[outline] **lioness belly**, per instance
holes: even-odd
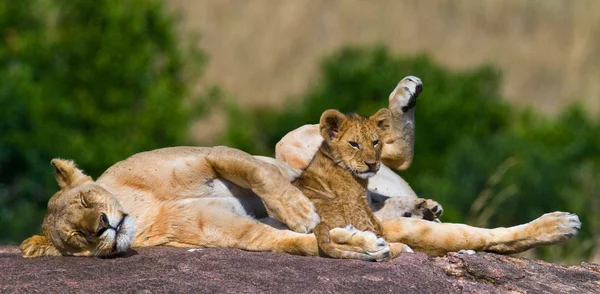
[[[256,218],[262,218],[267,217],[266,209],[261,199],[249,189],[242,188],[224,179],[216,179],[206,184],[210,191],[210,195],[201,198],[208,198],[220,201],[226,205],[225,207],[231,206],[234,212],[238,214],[252,216]]]

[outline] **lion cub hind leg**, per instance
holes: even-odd
[[[324,223],[319,223],[315,229],[314,233],[316,237],[318,246],[320,251],[329,257],[341,259],[358,259],[368,261],[383,261],[389,259],[389,247],[385,241],[374,234],[370,232],[365,232],[359,231],[350,226],[346,228],[336,228],[337,230],[332,230],[336,240],[341,244],[345,241],[347,242],[354,238],[358,241],[354,243],[346,243],[351,246],[340,246],[336,247],[331,238],[329,226]],[[356,247],[363,249],[365,252],[359,252],[340,249],[342,248],[349,249]]]

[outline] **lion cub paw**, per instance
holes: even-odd
[[[375,233],[368,231],[361,231],[350,225],[343,228],[335,228],[330,231],[330,235],[334,243],[358,247],[360,248],[375,261],[384,261],[390,259],[390,248],[387,242],[382,238],[378,237]]]
[[[538,218],[527,225],[531,231],[530,232],[537,240],[543,244],[552,244],[566,241],[572,237],[578,234],[581,227],[581,223],[577,215],[565,212],[554,212],[550,213],[547,213]]]
[[[442,215],[443,209],[441,205],[435,201],[428,199],[419,198],[414,200],[414,206],[411,212],[407,212],[402,216],[408,217],[425,219],[426,220],[439,222],[438,218]]]

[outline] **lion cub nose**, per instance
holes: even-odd
[[[365,163],[371,172],[372,171],[377,171],[378,169],[377,163],[375,162],[365,162]]]

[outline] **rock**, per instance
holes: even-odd
[[[0,246],[0,293],[44,292],[125,292],[148,293],[152,292],[223,293],[456,293],[582,293],[600,293],[600,265],[583,263],[578,266],[566,266],[487,253],[467,254],[450,253],[443,257],[430,257],[421,253],[405,254],[392,261],[379,263],[311,257],[294,256],[280,253],[249,252],[233,249],[205,249],[193,250],[167,247],[137,248],[120,257],[107,259],[71,257],[49,257],[26,259],[21,256],[17,247]]]

